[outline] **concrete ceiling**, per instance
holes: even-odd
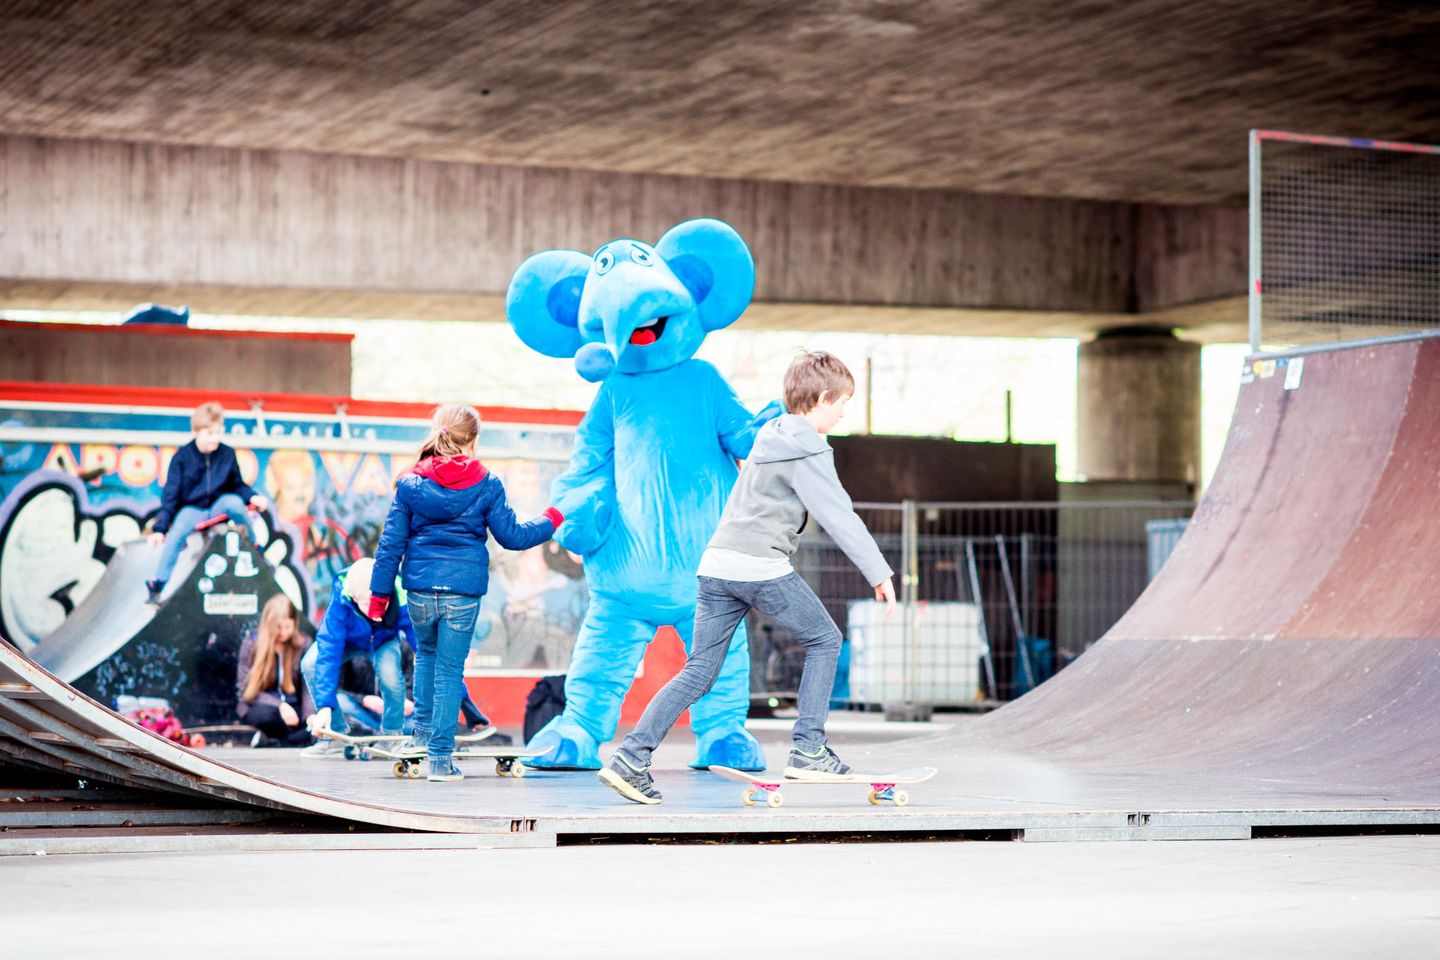
[[[35,0],[0,4],[0,133],[414,157],[439,160],[734,178],[963,189],[971,191],[1169,203],[1240,203],[1246,192],[1245,130],[1255,126],[1440,142],[1440,4],[1131,0],[1120,2],[805,0],[778,2],[371,0],[241,0],[177,3],[128,0]]]

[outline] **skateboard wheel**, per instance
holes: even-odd
[[[403,778],[407,776],[407,764],[403,761],[396,760],[392,767],[392,771],[395,777],[399,778]]]
[[[353,760],[357,759],[356,751],[353,745],[346,745],[343,749],[343,755],[346,760]]]
[[[367,762],[373,758],[371,754],[365,747],[356,748],[356,754],[359,760]]]
[[[746,788],[742,794],[742,801],[745,806],[756,806],[756,790]]]
[[[527,769],[523,763],[516,759],[511,766],[510,775],[515,778],[522,778],[527,774]]]
[[[868,800],[871,805],[878,805],[882,802],[876,790],[871,789],[868,794]]]
[[[895,790],[892,799],[895,806],[903,806],[907,804],[909,800],[908,793],[903,790]]]
[[[773,808],[779,808],[783,803],[783,796],[778,792],[774,792],[769,794],[766,800],[767,805]]]
[[[495,764],[495,774],[500,777],[504,777],[509,775],[510,771],[507,764],[503,761],[497,760]]]
[[[418,780],[423,776],[420,764],[416,763],[412,764],[408,765],[407,774],[409,778]]]

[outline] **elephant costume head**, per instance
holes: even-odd
[[[523,342],[540,353],[557,358],[573,357],[577,372],[589,382],[600,382],[614,373],[636,374],[665,369],[691,359],[709,332],[728,326],[742,314],[752,300],[755,278],[753,259],[740,235],[724,222],[698,218],[673,226],[654,246],[632,239],[616,239],[601,246],[593,256],[566,250],[544,251],[525,260],[511,278],[506,301],[507,318]]]

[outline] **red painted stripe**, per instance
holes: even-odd
[[[235,415],[247,415],[252,401],[261,400],[265,412],[275,414],[297,413],[333,416],[340,405],[345,406],[347,415],[356,418],[376,417],[428,421],[436,404],[364,400],[341,396],[201,390],[186,388],[156,388],[83,384],[0,381],[0,400],[147,407],[192,408],[207,401],[216,401]],[[477,406],[482,418],[504,423],[570,426],[578,425],[584,416],[584,411],[524,408],[504,406]]]
[[[1255,134],[1257,139],[1285,142],[1358,148],[1363,149],[1369,148],[1397,152],[1404,152],[1428,154],[1440,154],[1440,146],[1431,145],[1335,136],[1292,133],[1283,131],[1267,130],[1256,130]]]
[[[352,343],[355,335],[337,333],[198,329],[176,324],[128,324],[106,325],[17,321],[0,318],[0,327],[9,329],[82,331],[99,336],[179,336],[202,339],[236,340],[234,339],[301,341],[335,343]]]

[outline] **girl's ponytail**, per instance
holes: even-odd
[[[437,456],[455,456],[467,452],[475,442],[480,428],[480,416],[474,408],[461,404],[452,404],[439,407],[434,412],[431,431],[422,444],[419,453],[419,460]]]

